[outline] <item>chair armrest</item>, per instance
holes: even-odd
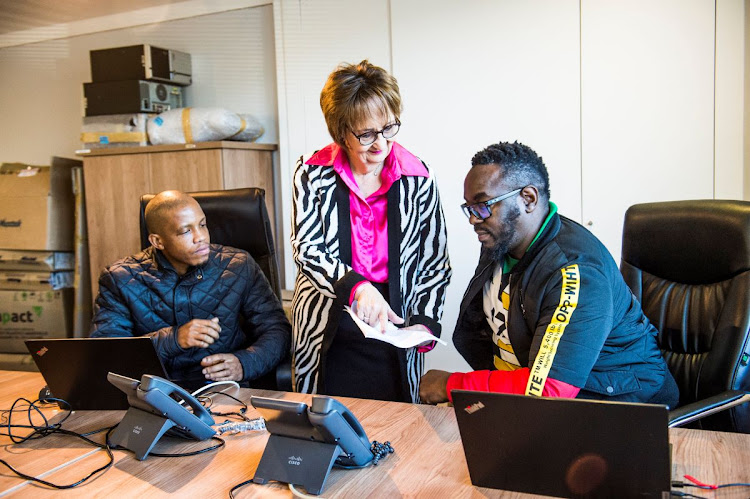
[[[668,427],[678,427],[709,415],[750,401],[750,392],[731,390],[678,408],[669,412],[669,422]]]

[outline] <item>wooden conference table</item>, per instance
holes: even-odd
[[[471,485],[455,418],[453,408],[341,398],[360,420],[371,440],[390,441],[396,451],[377,465],[358,470],[333,469],[320,497],[529,497],[524,494],[475,487]],[[151,456],[139,462],[130,451],[114,450],[115,464],[102,475],[74,489],[61,491],[33,485],[11,474],[4,466],[0,465],[0,497],[160,497],[170,495],[182,497],[227,498],[230,487],[253,477],[268,437],[266,431],[223,436],[227,444],[221,449],[192,457],[168,458]],[[680,429],[672,429],[669,436],[673,446],[672,478],[681,480],[685,473],[709,483],[750,482],[750,435]],[[106,453],[72,437],[53,435],[21,444],[12,444],[7,436],[0,437],[0,458],[27,474],[59,484],[74,483],[108,461]],[[7,410],[19,396],[34,400],[44,383],[40,373],[0,371],[0,409]],[[63,428],[82,433],[113,425],[120,421],[125,411],[78,411],[64,423]],[[235,497],[292,497],[286,484],[273,482],[265,485],[249,484],[235,492]],[[242,389],[228,392],[247,402],[253,394],[309,402],[311,395]],[[185,452],[207,446],[208,442],[170,441],[158,443],[154,451],[165,453]],[[702,497],[748,497],[750,489],[742,487],[709,492],[692,488],[684,490]],[[216,397],[214,409],[236,409],[238,405],[225,397]],[[13,421],[24,425],[26,414],[15,413]],[[56,409],[44,409],[48,415],[62,412]],[[250,405],[249,417],[259,416]],[[91,438],[101,442],[103,433]],[[14,434],[23,435],[29,432],[16,430]]]

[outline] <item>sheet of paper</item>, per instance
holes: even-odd
[[[427,341],[435,341],[447,346],[446,342],[425,331],[419,330],[410,330],[399,328],[389,321],[386,326],[386,331],[382,332],[377,329],[372,327],[357,317],[356,313],[348,306],[344,309],[352,318],[355,323],[363,333],[365,337],[370,338],[389,343],[399,348],[409,348],[418,345]]]

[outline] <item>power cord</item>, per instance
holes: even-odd
[[[685,479],[692,483],[681,481],[672,481],[671,483],[672,487],[680,488],[691,487],[707,490],[714,490],[732,487],[750,487],[750,483],[736,482],[738,483],[716,484],[707,484],[690,475],[683,475]],[[686,492],[674,491],[671,491],[672,496],[704,499],[700,496],[697,496]]]
[[[51,424],[38,406],[39,399],[32,402],[25,398],[19,398],[14,402],[9,410],[4,410],[4,421],[2,427],[7,429],[7,433],[0,433],[9,437],[13,443],[17,444],[45,437],[55,433],[76,437],[96,447],[105,449],[109,458],[106,464],[96,469],[77,482],[63,485],[54,483],[26,474],[15,468],[5,460],[0,459],[0,463],[6,467],[17,476],[23,479],[55,489],[69,489],[79,486],[98,474],[106,471],[114,464],[114,458],[109,445],[98,443],[86,437],[106,430],[105,443],[114,427],[105,428],[84,434],[81,434],[60,428],[62,424],[70,415],[70,404],[61,399],[45,399],[48,401],[59,402],[67,406],[68,412],[59,423]],[[20,412],[24,409],[15,409],[20,402],[28,404],[27,410],[28,424],[13,424],[12,420],[14,412]],[[24,436],[13,435],[13,428],[33,429],[31,434]],[[35,412],[44,420],[44,425],[37,425],[33,423],[32,416]]]
[[[211,415],[216,416],[225,416],[223,417],[233,416],[237,417],[244,421],[249,421],[249,418],[245,415],[248,409],[247,404],[241,400],[227,393],[219,391],[208,392],[201,396],[199,399],[204,407],[208,410]],[[235,401],[243,407],[239,411],[223,412],[215,412],[210,410],[213,404],[213,399],[209,397],[211,395],[222,395]]]
[[[38,398],[32,402],[25,398],[19,398],[13,402],[10,409],[2,411],[2,421],[0,425],[0,429],[5,429],[7,433],[0,432],[0,435],[8,436],[14,444],[20,444],[30,440],[34,440],[57,434],[76,437],[93,446],[105,450],[109,461],[104,465],[94,470],[83,478],[73,483],[67,484],[58,484],[29,475],[17,469],[3,459],[0,459],[0,464],[6,467],[19,478],[52,488],[61,490],[74,488],[107,471],[114,463],[113,449],[121,447],[111,445],[109,439],[112,432],[118,425],[102,428],[85,433],[79,433],[64,429],[60,426],[71,416],[70,404],[63,399],[47,398],[42,404]],[[48,402],[66,406],[67,413],[56,423],[52,424],[42,412],[39,405],[49,405]],[[202,449],[184,453],[172,454],[150,453],[150,455],[160,457],[180,457],[193,456],[221,448],[225,445],[225,441],[218,437],[211,437],[218,444]],[[13,424],[13,415],[20,412],[26,413],[28,424]],[[87,437],[106,431],[103,445]],[[13,433],[13,429],[33,429],[28,435],[20,436]],[[42,425],[34,424],[32,417],[36,413],[43,421]],[[17,407],[23,403],[28,404],[24,407]]]
[[[215,388],[222,385],[229,385],[234,387],[238,389],[240,387],[238,383],[234,381],[218,381],[211,383],[201,387],[193,392],[192,396],[197,398],[199,394],[210,389]],[[225,393],[218,391],[214,391],[211,393]]]
[[[395,450],[389,441],[382,443],[376,441],[372,441],[370,449],[373,455],[373,460],[362,466],[347,466],[335,465],[335,467],[343,469],[360,469],[372,465],[377,466],[380,460],[395,452]],[[249,479],[234,486],[230,489],[229,494],[230,499],[235,499],[234,492],[240,488],[248,484],[253,482],[253,479]],[[306,495],[296,489],[293,484],[288,484],[289,488],[293,495],[303,498],[313,498],[311,497],[321,498],[319,496]]]
[[[169,458],[194,456],[218,449],[225,445],[225,441],[218,437],[214,436],[210,439],[218,442],[217,444],[201,449],[194,451],[183,453],[168,454],[152,452],[149,452],[149,456],[162,457]],[[130,450],[125,448],[118,446],[110,444],[108,439],[106,444],[113,449],[124,450]]]

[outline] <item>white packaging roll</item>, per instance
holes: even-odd
[[[223,108],[180,108],[167,111],[149,120],[147,126],[149,139],[152,144],[181,144],[199,142],[223,140],[239,132],[242,128],[242,119],[238,114]]]
[[[257,140],[265,132],[264,128],[258,120],[253,115],[247,114],[239,114],[241,121],[241,129],[235,134],[228,138],[228,140],[250,142]]]

